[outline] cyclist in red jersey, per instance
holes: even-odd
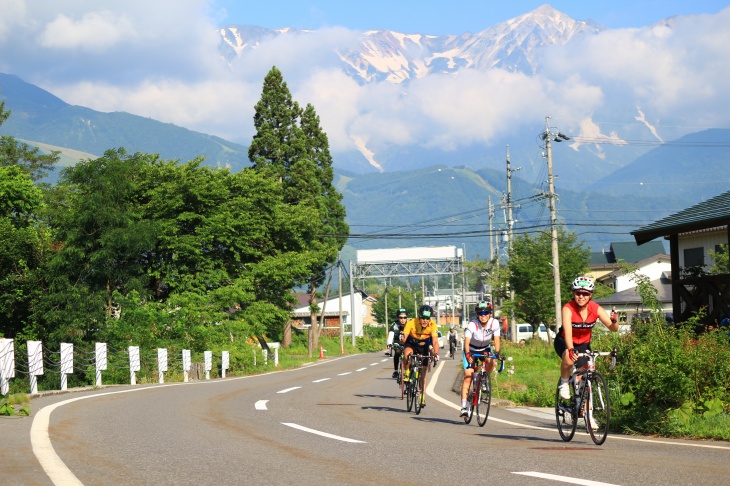
[[[556,352],[562,359],[560,371],[561,375],[559,389],[561,397],[566,400],[570,398],[568,381],[571,375],[571,369],[574,365],[578,367],[584,366],[586,358],[577,359],[576,354],[589,350],[593,327],[600,320],[611,332],[617,332],[619,327],[618,322],[610,317],[608,313],[598,304],[591,299],[594,288],[594,284],[589,278],[582,276],[575,279],[572,284],[573,299],[564,305],[562,309],[562,326],[554,341],[554,348]]]

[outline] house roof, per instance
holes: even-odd
[[[623,304],[640,304],[642,301],[638,291],[638,287],[634,287],[625,291],[617,292],[607,297],[599,299],[595,299],[597,303],[602,305]],[[666,303],[672,302],[672,288],[671,281],[663,275],[660,279],[652,280],[651,283],[658,291],[657,298],[659,302]]]
[[[665,250],[664,243],[660,241],[656,241],[640,246],[635,242],[612,242],[609,250],[600,252],[592,252],[590,264],[595,266],[602,265],[611,265],[620,260],[626,261],[628,263],[638,263],[659,254],[665,254]]]
[[[637,244],[641,245],[656,238],[674,234],[682,233],[730,224],[730,191],[728,191],[669,216],[631,232]]]

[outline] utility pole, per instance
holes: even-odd
[[[494,244],[492,243],[493,225],[492,223],[494,215],[494,208],[491,202],[491,195],[488,195],[488,208],[489,222],[489,226],[490,258],[490,262],[494,260],[495,254],[494,250],[495,248]]]
[[[509,146],[506,146],[506,153],[507,179],[507,195],[506,199],[507,219],[508,252],[511,252],[513,241],[513,227],[514,223],[513,216],[513,207],[511,195],[511,181],[512,173],[522,169],[521,168],[511,169],[511,165],[509,151]],[[513,342],[517,342],[517,336],[516,323],[513,309],[510,316],[511,338]],[[513,303],[515,298],[515,293],[513,288],[510,288],[510,299]]]
[[[554,183],[551,141],[561,142],[563,140],[570,140],[568,137],[559,132],[553,137],[550,131],[549,123],[550,115],[545,118],[546,128],[542,136],[546,144],[546,154],[548,169],[548,182],[551,229],[552,259],[554,290],[554,298],[556,325],[556,331],[557,333],[562,325],[560,277],[558,248],[557,225],[556,202],[556,195],[554,191]]]
[[[338,251],[338,260],[337,264],[338,268],[338,277],[339,299],[339,313],[340,333],[340,337],[341,353],[344,354],[344,324],[343,320],[342,297],[342,269],[341,252]]]

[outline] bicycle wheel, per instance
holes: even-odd
[[[405,392],[405,384],[403,379],[404,369],[403,363],[401,362],[398,368],[398,383],[400,387],[401,393],[401,400],[405,399],[404,398]]]
[[[414,384],[415,390],[414,394],[415,402],[414,407],[415,405],[415,410],[414,410],[417,415],[420,414],[422,402],[421,401],[423,391],[422,386],[422,375],[423,371],[418,369],[417,374],[417,378]]]
[[[606,440],[610,422],[610,405],[609,392],[605,380],[601,374],[596,372],[591,377],[588,382],[586,405],[587,411],[584,415],[586,418],[586,427],[593,441],[596,445],[600,445]]]
[[[467,415],[464,419],[465,423],[468,424],[470,423],[473,415],[474,409],[474,396],[478,387],[478,373],[475,371],[473,374],[468,393],[467,402]]]
[[[491,402],[491,378],[489,373],[483,372],[481,379],[481,385],[479,388],[479,399],[476,404],[477,423],[481,428],[486,424],[490,410]]]
[[[561,437],[565,442],[572,440],[576,430],[577,424],[577,412],[575,409],[575,394],[573,386],[569,386],[570,392],[570,399],[564,400],[560,395],[559,389],[556,388],[555,409],[557,427]],[[558,385],[560,385],[560,381],[558,381]]]
[[[406,384],[406,397],[407,411],[409,412],[413,409],[415,388],[415,371],[411,368],[409,378]]]

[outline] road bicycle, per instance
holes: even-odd
[[[570,398],[566,400],[561,397],[559,387],[556,391],[555,410],[557,427],[561,437],[566,442],[572,440],[577,427],[577,422],[581,418],[585,421],[586,429],[595,444],[600,446],[606,439],[610,424],[610,405],[609,392],[603,375],[595,369],[595,358],[599,356],[611,356],[610,370],[614,369],[616,363],[617,349],[610,352],[599,352],[591,351],[577,354],[578,358],[584,357],[589,360],[584,367],[574,369],[569,381]]]
[[[470,424],[474,411],[476,411],[478,425],[482,427],[486,424],[491,405],[491,377],[486,368],[486,358],[496,359],[500,362],[497,370],[500,374],[504,368],[504,357],[498,357],[493,354],[472,354],[474,364],[471,366],[474,370],[467,398],[467,415],[463,418],[466,424]]]
[[[449,356],[452,360],[453,359],[455,358],[456,350],[456,342],[450,340],[449,343],[450,348],[449,349]]]
[[[430,369],[430,365],[434,360],[434,356],[430,355],[420,355],[412,352],[409,356],[409,361],[408,366],[410,371],[408,379],[405,382],[405,390],[407,411],[409,412],[413,409],[417,416],[420,412],[425,398],[424,382],[426,373]],[[428,359],[428,365],[424,366],[423,361]]]

